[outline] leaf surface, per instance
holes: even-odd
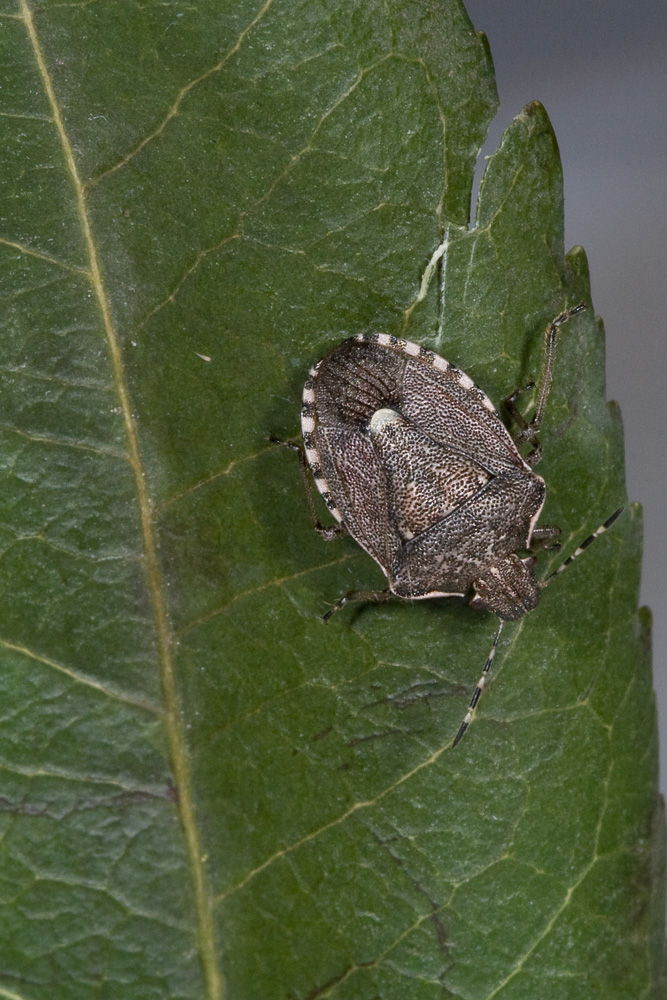
[[[504,631],[488,690],[460,747],[450,746],[492,642],[496,621],[453,599],[348,608],[324,626],[321,613],[348,589],[383,586],[380,571],[350,538],[324,544],[310,528],[295,457],[268,439],[297,436],[301,388],[309,366],[343,337],[371,328],[419,341],[464,369],[496,402],[539,373],[544,325],[565,306],[591,297],[584,252],[563,253],[561,172],[555,140],[543,108],[531,104],[511,124],[484,174],[473,228],[467,227],[473,169],[496,99],[488,50],[458,2],[205,2],[194,5],[2,1],[2,143],[0,252],[4,301],[0,364],[0,705],[0,942],[0,997],[27,1000],[283,1000],[441,1000],[446,997],[559,1000],[662,997],[664,854],[646,612],[636,613],[641,528],[633,507],[545,593],[538,611]],[[562,526],[562,551],[539,557],[544,577],[625,499],[619,412],[605,401],[602,328],[591,309],[563,328],[542,440],[548,497],[542,521]],[[437,269],[427,266],[445,238]]]

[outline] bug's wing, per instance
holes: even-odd
[[[456,369],[441,370],[418,357],[407,362],[402,381],[401,413],[433,440],[450,448],[455,448],[495,476],[516,469],[527,469],[510,435],[500,420],[487,397],[477,389],[469,378]]]
[[[318,449],[323,472],[342,518],[352,537],[378,562],[385,572],[396,557],[401,541],[389,519],[387,487],[385,472],[369,438],[357,430],[349,428],[319,427],[318,432]]]
[[[441,593],[464,593],[478,578],[483,568],[505,558],[524,546],[531,523],[540,512],[545,496],[544,481],[537,475],[518,472],[492,480],[471,499],[439,522],[404,545],[392,567],[393,589],[401,596],[426,596]]]
[[[385,410],[375,416],[370,425],[370,436],[386,480],[386,491],[389,523],[402,540],[408,540],[423,532],[474,496],[490,480],[490,474],[459,451],[443,444],[438,443],[395,411]]]

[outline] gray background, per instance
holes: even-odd
[[[645,542],[642,600],[654,613],[654,678],[661,725],[661,788],[667,792],[667,587],[667,527],[664,522],[667,485],[667,405],[664,389],[667,353],[667,193],[667,3],[663,0],[506,0],[464,0],[474,26],[487,34],[493,56],[501,105],[482,154],[493,152],[504,128],[529,100],[538,99],[545,105],[558,138],[564,169],[566,250],[579,243],[588,251],[595,311],[604,318],[607,335],[607,396],[620,402],[624,419],[629,497],[644,504]],[[477,185],[484,166],[479,162]]]

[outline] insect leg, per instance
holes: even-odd
[[[524,419],[517,420],[518,425],[521,429],[516,439],[516,444],[531,443],[532,451],[525,457],[525,461],[531,466],[539,462],[541,455],[541,448],[537,436],[544,414],[553,378],[553,365],[559,328],[571,318],[586,309],[585,302],[580,302],[574,307],[564,311],[548,324],[545,331],[543,367],[539,385],[535,411],[532,421],[526,424]],[[509,397],[508,407],[515,421],[518,414],[515,403],[518,392]]]
[[[561,533],[561,529],[556,525],[544,525],[535,528],[532,534],[530,548],[531,552],[547,549],[560,549],[560,544],[557,540]]]
[[[332,540],[347,535],[347,530],[343,524],[337,524],[325,526],[320,523],[315,502],[310,472],[304,449],[298,444],[280,439],[274,436],[270,436],[270,441],[288,448],[298,453],[303,484],[310,516],[315,530],[325,540]]]
[[[508,398],[503,401],[503,407],[507,413],[519,428],[520,432],[523,433],[528,431],[529,425],[521,413],[517,406],[517,400],[520,395],[535,388],[535,383],[531,381],[525,386],[514,391]]]
[[[504,622],[501,618],[488,656],[480,678],[472,696],[468,710],[454,739],[452,747],[456,746],[462,738],[472,719],[475,708],[486,685],[487,679],[497,648]],[[622,505],[579,545],[573,554],[566,559],[553,573],[538,585],[543,589],[558,575],[564,571],[568,566],[592,544],[594,540],[607,531],[625,509],[625,505]],[[543,528],[535,530],[534,535],[543,532],[542,538],[554,537],[560,531],[554,526],[543,526]]]
[[[608,529],[616,520],[625,509],[625,505],[622,505],[614,511],[612,515],[580,544],[571,556],[570,556],[553,572],[544,580],[540,582],[540,586],[543,590],[558,575],[564,571],[595,539],[608,530]]]
[[[462,738],[472,719],[473,713],[485,686],[490,669],[502,631],[504,621],[500,619],[493,643],[485,664],[480,678],[475,689],[467,712],[453,741],[452,748],[456,747]]]
[[[389,589],[381,591],[351,591],[345,594],[339,600],[326,614],[322,616],[324,621],[328,621],[332,617],[334,613],[340,610],[347,604],[353,602],[370,602],[379,603],[388,600],[393,596]]]

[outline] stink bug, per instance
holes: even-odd
[[[501,619],[493,646],[454,744],[462,737],[483,688],[505,620],[516,621],[537,607],[544,582],[536,580],[534,549],[554,542],[561,530],[554,526],[536,526],[545,500],[545,482],[532,468],[541,457],[538,433],[550,388],[558,328],[586,307],[581,303],[557,316],[546,328],[544,363],[533,420],[527,423],[516,406],[517,391],[504,404],[520,430],[513,440],[488,397],[456,366],[417,344],[380,333],[360,334],[333,348],[312,370],[303,390],[302,427],[305,450],[300,452],[307,487],[307,466],[337,524],[327,528],[319,525],[311,492],[308,501],[317,529],[327,539],[348,532],[378,563],[389,580],[387,591],[352,591],[341,598],[324,619],[352,600],[383,600],[393,595],[406,600],[466,595],[472,589],[471,606],[495,613]],[[621,507],[562,565],[561,570],[621,513]],[[520,444],[531,446],[525,458],[518,450]]]

